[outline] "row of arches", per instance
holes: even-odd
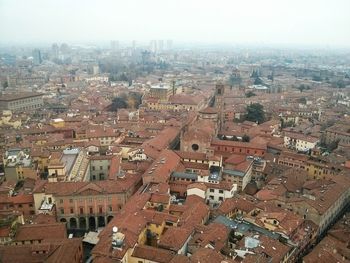
[[[73,217],[68,220],[68,222],[66,218],[61,218],[60,221],[68,224],[67,227],[69,229],[80,229],[91,230],[95,230],[100,227],[105,227],[113,218],[113,216],[103,217],[105,216],[101,216],[95,217],[96,216],[91,216],[89,217],[81,217],[77,218]]]

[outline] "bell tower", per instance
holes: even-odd
[[[214,105],[218,112],[218,130],[220,130],[222,128],[223,122],[224,102],[224,98],[225,88],[224,84],[220,83],[217,83],[215,89],[215,103]]]

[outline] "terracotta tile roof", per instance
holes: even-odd
[[[151,195],[150,202],[158,203],[167,204],[170,202],[170,195],[168,194],[162,194],[156,193],[152,193]]]
[[[189,238],[192,235],[193,231],[191,228],[185,227],[169,227],[166,231],[161,237],[159,241],[158,245],[163,248],[178,252]]]
[[[224,256],[214,250],[213,250],[209,248],[199,248],[191,257],[191,262],[196,263],[200,262],[201,263],[206,263],[221,262],[224,260]]]
[[[228,237],[230,231],[225,225],[216,223],[212,223],[206,226],[204,225],[198,225],[195,229],[195,233],[193,237],[189,242],[189,246],[200,247],[204,248],[205,247],[209,245],[213,247],[215,251],[220,252],[222,248],[224,248],[226,244]]]
[[[203,98],[199,96],[193,96],[187,95],[177,94],[169,97],[168,101],[173,104],[178,104],[183,105],[181,104],[190,105],[198,105],[199,103]]]
[[[134,249],[132,255],[132,257],[134,257],[148,260],[153,262],[166,263],[170,262],[175,255],[175,253],[171,251],[164,249],[143,245],[137,245]]]
[[[0,237],[5,238],[9,237],[11,232],[11,227],[9,226],[4,226],[0,227]]]
[[[174,151],[182,160],[185,159],[203,160],[207,160],[206,154],[204,153],[194,152],[178,151]]]
[[[189,257],[188,257],[184,255],[176,254],[169,263],[189,263],[191,262]]]
[[[186,201],[185,204],[187,208],[181,216],[180,219],[179,226],[185,226],[189,228],[193,227],[198,224],[201,224],[206,221],[209,213],[209,209],[207,205],[203,203],[203,199],[197,196],[193,195],[186,197]]]
[[[212,141],[212,145],[229,146],[235,147],[250,148],[264,150],[268,149],[266,145],[262,145],[248,142],[242,142],[225,140],[213,139]]]
[[[254,249],[254,253],[255,252],[259,254],[264,253],[271,257],[271,262],[274,263],[278,263],[282,261],[285,256],[291,249],[291,247],[287,247],[289,246],[283,244],[277,240],[270,238],[266,236],[262,235],[260,238],[260,246]]]
[[[201,190],[205,191],[207,190],[207,186],[206,184],[197,182],[198,183],[193,183],[188,185],[187,188],[188,189],[192,189],[197,188]]]
[[[148,221],[142,216],[136,216],[141,214],[140,212],[145,206],[151,195],[147,193],[140,194],[136,192],[129,200],[125,205],[121,211],[117,213],[110,223],[106,226],[99,236],[99,241],[92,251],[92,254],[97,257],[106,258],[112,258],[115,260],[121,260],[124,256],[128,249],[134,247],[138,240],[139,235],[144,229]],[[121,250],[112,250],[110,237],[111,237],[112,230],[113,226],[117,226],[119,230],[125,235],[124,245]],[[101,259],[98,260],[101,262],[106,262]]]
[[[119,156],[115,155],[113,155],[112,159],[111,157],[110,167],[109,171],[108,176],[109,179],[113,179],[117,178],[118,175],[120,171],[120,164],[121,158]]]
[[[140,176],[136,174],[126,174],[124,178],[119,178],[116,180],[106,180],[90,182],[50,182],[42,183],[41,181],[39,186],[38,184],[33,192],[44,192],[48,194],[53,194],[57,196],[77,195],[83,191],[90,189],[96,191],[97,194],[103,194],[108,193],[110,194],[124,192],[131,188],[133,186],[140,180]]]
[[[9,202],[11,202],[15,204],[25,204],[34,203],[34,199],[32,194],[18,194],[20,195],[12,196],[8,198]]]
[[[41,213],[36,215],[35,215],[32,221],[33,221],[34,224],[49,224],[56,223],[56,217],[52,215],[47,214],[43,214]]]
[[[183,165],[185,168],[189,168],[203,170],[209,170],[209,164],[202,163],[188,162],[184,162]]]
[[[316,262],[326,263],[331,262],[348,262],[343,260],[350,260],[350,248],[348,247],[347,247],[346,243],[343,243],[335,238],[330,236],[327,236],[321,240],[319,244],[315,247],[313,249],[310,253],[303,258],[303,262],[307,263]]]
[[[80,238],[73,238],[69,239],[59,240],[55,242],[52,242],[53,244],[56,248],[53,252],[45,262],[49,263],[64,262],[68,262],[75,258],[75,255],[81,255],[82,257],[82,239]]]
[[[181,130],[177,127],[167,127],[158,134],[153,138],[145,142],[143,146],[146,145],[159,151],[168,148],[169,144],[179,135],[180,131]]]
[[[244,155],[232,154],[229,158],[225,160],[225,163],[230,164],[237,165],[241,163],[246,161],[246,156]]]
[[[227,215],[228,214],[232,211],[239,210],[243,211],[246,213],[248,213],[252,211],[256,208],[256,204],[255,203],[244,199],[239,197],[240,198],[233,198],[225,199],[224,202],[222,202],[218,209],[218,212],[221,214]]]
[[[31,263],[46,262],[50,263],[63,262],[70,262],[77,255],[81,255],[82,247],[82,240],[79,238],[75,238],[71,239],[65,239],[45,241],[40,244],[30,245],[6,246],[0,247],[0,261],[6,263],[20,263],[25,262]]]
[[[145,210],[140,211],[140,216],[144,216],[148,223],[151,223],[160,225],[165,222],[172,222],[176,224],[177,223],[179,219],[178,216],[173,215],[166,212],[161,212],[154,210],[149,209],[145,209]]]
[[[19,226],[18,231],[17,231],[14,239],[15,241],[36,240],[60,239],[68,237],[67,236],[66,229],[66,224],[64,223],[51,223],[49,224],[37,224],[25,225]]]
[[[179,156],[172,151],[170,150],[163,150],[160,155],[152,164],[146,171],[143,176],[143,179],[144,183],[154,182],[157,183],[164,183],[168,181],[172,172],[176,169],[180,162],[180,160]]]

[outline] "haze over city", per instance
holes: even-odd
[[[327,1],[323,0],[288,0],[284,1],[274,0],[258,1],[260,0],[234,1],[224,0],[212,1],[194,0],[190,1],[184,0],[154,0],[148,1],[136,0],[120,1],[104,0],[100,1],[38,0],[0,0],[0,44],[41,43],[61,42],[76,43],[105,43],[115,38],[124,41],[149,41],[153,39],[172,39],[178,42],[192,42],[267,45],[334,47],[350,47],[349,14],[350,2],[346,0]]]
[[[201,1],[197,0],[0,0],[0,263],[7,263],[146,263],[315,263],[350,262],[350,29],[350,0],[240,0]]]

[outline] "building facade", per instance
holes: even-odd
[[[19,94],[9,94],[0,96],[0,110],[22,111],[36,110],[40,109],[43,105],[43,95],[38,93],[23,93]]]

